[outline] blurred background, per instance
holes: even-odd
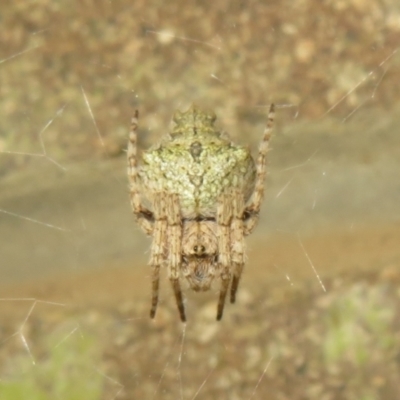
[[[400,387],[400,300],[400,134],[400,7],[396,0],[293,1],[169,1],[6,1],[0,7],[0,399],[283,399],[399,399]],[[162,276],[159,308],[155,320],[150,320],[150,272],[147,263],[150,242],[134,222],[128,199],[125,152],[130,119],[135,109],[140,109],[139,146],[146,149],[170,129],[173,111],[187,109],[192,103],[216,111],[218,126],[256,154],[271,101],[278,107],[271,148],[265,198],[260,224],[247,241],[247,261],[236,304],[226,306],[223,321],[215,322],[218,282],[208,294],[185,292],[188,323],[181,324],[166,274]]]

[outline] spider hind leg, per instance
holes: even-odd
[[[168,227],[166,242],[168,243],[167,250],[167,265],[169,278],[172,286],[179,312],[181,321],[185,323],[186,317],[181,288],[179,280],[182,261],[182,222],[180,210],[179,196],[176,194],[165,194],[166,208],[166,215]]]

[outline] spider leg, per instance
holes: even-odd
[[[182,245],[182,223],[180,209],[179,196],[176,194],[168,194],[166,197],[166,215],[168,227],[167,235],[168,247],[168,252],[167,265],[169,278],[171,282],[179,312],[181,321],[185,323],[186,319],[182,293],[179,281],[181,263]]]
[[[217,320],[221,320],[223,313],[226,297],[230,282],[231,275],[230,270],[231,261],[230,252],[230,225],[232,217],[232,208],[229,193],[225,192],[220,196],[217,207],[218,240],[218,260],[221,282],[221,286],[217,310]]]
[[[267,124],[264,131],[263,138],[259,146],[259,152],[256,167],[256,177],[254,190],[250,202],[244,210],[244,234],[247,235],[252,232],[258,221],[259,217],[259,213],[263,198],[267,163],[266,157],[269,149],[269,143],[271,136],[274,123],[275,111],[275,107],[272,103],[269,110]]]
[[[151,302],[150,317],[153,319],[155,316],[158,303],[159,285],[159,274],[160,266],[158,265],[152,265],[152,297]]]
[[[128,170],[129,187],[131,207],[139,225],[144,231],[146,234],[151,235],[153,231],[153,223],[154,217],[152,212],[142,205],[140,194],[140,188],[138,172],[137,157],[137,139],[138,115],[138,110],[136,110],[134,116],[131,120],[131,125],[127,150]]]
[[[230,293],[230,302],[234,303],[236,298],[236,294],[243,269],[245,261],[245,246],[243,230],[243,220],[242,218],[244,206],[244,200],[243,195],[239,192],[234,192],[232,200],[232,213],[231,236],[231,256],[233,267],[233,275]]]
[[[153,205],[154,207],[155,219],[153,233],[153,240],[151,246],[151,254],[149,263],[152,268],[152,297],[150,315],[151,319],[155,317],[158,302],[159,284],[159,274],[160,266],[163,264],[165,256],[165,249],[166,247],[165,242],[167,231],[166,204],[162,195],[154,196],[154,201]]]

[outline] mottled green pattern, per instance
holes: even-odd
[[[255,176],[255,169],[254,162],[248,149],[232,143],[225,135],[221,136],[220,132],[213,126],[216,118],[214,113],[202,111],[193,106],[185,113],[177,112],[174,117],[175,125],[171,133],[161,140],[159,144],[144,152],[143,157],[143,163],[140,169],[140,175],[144,191],[151,201],[152,196],[162,192],[179,193],[182,216],[190,218],[198,215],[207,216],[215,215],[217,201],[220,194],[227,189],[236,188],[244,194],[247,199],[253,188]]]

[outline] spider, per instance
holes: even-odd
[[[138,164],[137,147],[138,110],[132,118],[127,151],[130,200],[133,212],[139,225],[147,235],[152,236],[151,253],[149,263],[152,269],[152,295],[150,317],[155,318],[158,301],[160,268],[166,266],[182,322],[186,321],[180,278],[185,277],[194,291],[208,291],[215,276],[221,280],[216,320],[221,320],[228,291],[230,286],[230,302],[234,304],[238,287],[245,262],[245,248],[244,237],[252,232],[258,220],[263,196],[266,171],[266,160],[274,119],[274,104],[269,109],[268,119],[255,164],[248,148],[233,143],[225,133],[221,133],[214,125],[217,116],[212,112],[204,111],[194,106],[185,112],[176,111],[173,118],[174,128],[160,142],[143,152],[141,165]],[[143,196],[150,205],[149,209],[142,200]]]

